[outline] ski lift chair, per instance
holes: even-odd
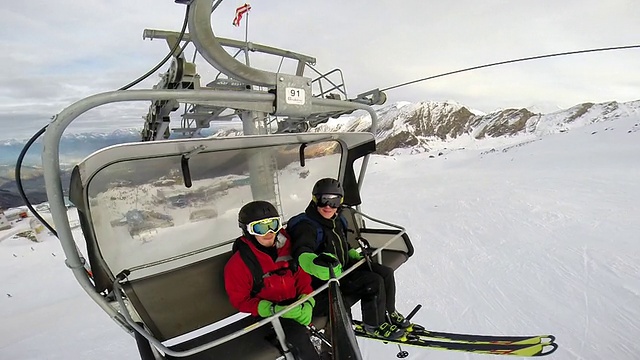
[[[117,323],[134,335],[143,359],[165,358],[208,359],[216,358],[275,359],[283,356],[277,346],[279,340],[268,337],[273,332],[268,325],[258,327],[254,318],[240,315],[228,302],[223,277],[224,266],[231,255],[231,244],[240,233],[237,224],[237,211],[245,203],[259,198],[274,202],[285,219],[303,210],[308,205],[310,189],[318,178],[337,177],[344,183],[347,218],[356,234],[367,238],[374,248],[383,248],[376,259],[396,269],[414,253],[411,242],[401,227],[386,223],[388,229],[372,229],[364,226],[363,215],[357,209],[361,202],[359,187],[366,170],[366,162],[360,159],[376,150],[372,133],[307,133],[225,138],[174,140],[117,145],[95,152],[75,167],[71,175],[70,199],[78,208],[92,276],[88,292]],[[186,206],[177,206],[170,201],[177,196],[186,200]],[[358,160],[363,164],[357,178],[353,163]],[[324,326],[325,319],[314,319],[316,326]]]

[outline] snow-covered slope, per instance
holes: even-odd
[[[375,217],[405,225],[417,251],[397,272],[398,308],[407,313],[418,301],[425,305],[414,319],[432,329],[497,334],[554,333],[560,346],[552,359],[637,359],[640,352],[638,320],[640,316],[640,223],[637,219],[640,209],[640,116],[595,123],[556,134],[538,127],[541,137],[524,135],[484,139],[481,146],[456,147],[454,139],[443,154],[432,158],[429,154],[372,157],[363,188],[363,210]],[[135,342],[88,299],[64,265],[59,244],[53,239],[38,244],[11,235],[8,230],[0,232],[0,359],[137,359]],[[360,343],[365,359],[394,359],[398,347],[365,340]],[[493,359],[489,356],[410,349],[409,359]]]

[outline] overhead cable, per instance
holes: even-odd
[[[554,57],[578,54],[609,51],[616,50],[623,50],[636,48],[640,48],[640,45],[628,45],[626,46],[622,46],[599,48],[582,50],[572,51],[542,55],[521,58],[497,62],[465,68],[440,74],[414,80],[381,89],[379,91],[386,91],[413,84],[424,81],[460,73],[485,68],[494,66],[540,59]]]

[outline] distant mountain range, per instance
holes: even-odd
[[[486,114],[475,112],[460,104],[449,102],[429,102],[411,103],[405,102],[389,105],[378,110],[377,152],[381,154],[391,154],[400,150],[404,152],[421,152],[439,149],[455,140],[460,143],[463,137],[467,142],[477,143],[487,138],[512,137],[519,135],[538,137],[553,133],[563,132],[592,123],[611,120],[623,117],[640,116],[640,100],[625,103],[611,102],[595,104],[591,103],[583,103],[567,109],[546,114],[535,113],[528,109],[502,109]],[[368,116],[352,117],[345,121],[332,120],[317,127],[314,131],[369,131],[372,125]]]
[[[96,150],[113,145],[139,141],[140,129],[120,129],[109,133],[91,133],[65,134],[60,142],[61,164],[63,168],[63,186],[67,188],[72,166]],[[18,157],[27,141],[13,139],[0,141],[0,209],[4,209],[23,205],[15,180],[15,165]],[[23,186],[30,201],[36,205],[47,200],[44,188],[43,172],[41,164],[42,137],[31,146],[23,162],[22,174]]]
[[[499,138],[516,143],[548,134],[563,132],[592,123],[626,117],[640,117],[640,100],[625,103],[611,102],[595,104],[591,103],[580,104],[568,109],[545,114],[526,109],[502,109],[486,114],[474,111],[458,103],[446,102],[395,103],[378,109],[378,126],[376,131],[377,153],[382,154],[411,153],[430,151],[438,151],[448,146],[474,143],[477,147],[486,140]],[[61,143],[61,163],[69,164],[69,170],[63,175],[63,184],[67,188],[70,166],[98,149],[117,144],[138,141],[140,137],[138,129],[116,130],[110,134],[92,133],[65,135]],[[0,143],[0,209],[23,205],[14,180],[14,167],[16,159],[24,145],[24,141],[11,140]],[[40,161],[41,143],[36,142],[27,154],[22,172],[26,193],[33,203],[46,201]],[[348,131],[371,131],[371,122],[368,115],[334,118],[311,130],[321,132]],[[239,136],[239,130],[218,131],[217,136]]]
[[[62,155],[61,162],[77,162],[98,149],[117,144],[139,141],[140,137],[140,129],[121,129],[110,133],[91,133],[69,134],[63,135],[60,145],[60,151]],[[9,140],[0,141],[0,165],[15,165],[18,156],[27,142],[24,140],[17,140],[13,139]],[[33,144],[26,155],[24,164],[37,165],[41,164],[42,141],[42,137]]]
[[[63,134],[60,144],[61,163],[75,164],[90,154],[100,149],[113,145],[139,141],[141,137],[140,129],[132,128],[127,129],[119,129],[109,133],[94,132],[88,133]],[[11,140],[0,140],[0,165],[14,165],[27,140],[9,139]],[[41,165],[42,140],[41,136],[31,147],[25,157],[24,163],[31,165]],[[242,128],[241,122],[236,124],[212,125],[211,129],[203,129],[200,136],[209,136],[223,129],[238,127]]]

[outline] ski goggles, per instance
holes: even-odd
[[[247,226],[247,230],[249,234],[253,235],[264,236],[270,232],[277,233],[282,227],[281,221],[279,217],[273,217],[250,222]]]
[[[313,198],[314,202],[316,203],[318,207],[324,207],[328,206],[332,208],[339,208],[343,202],[343,196],[336,194],[321,194],[319,195],[314,195]]]

